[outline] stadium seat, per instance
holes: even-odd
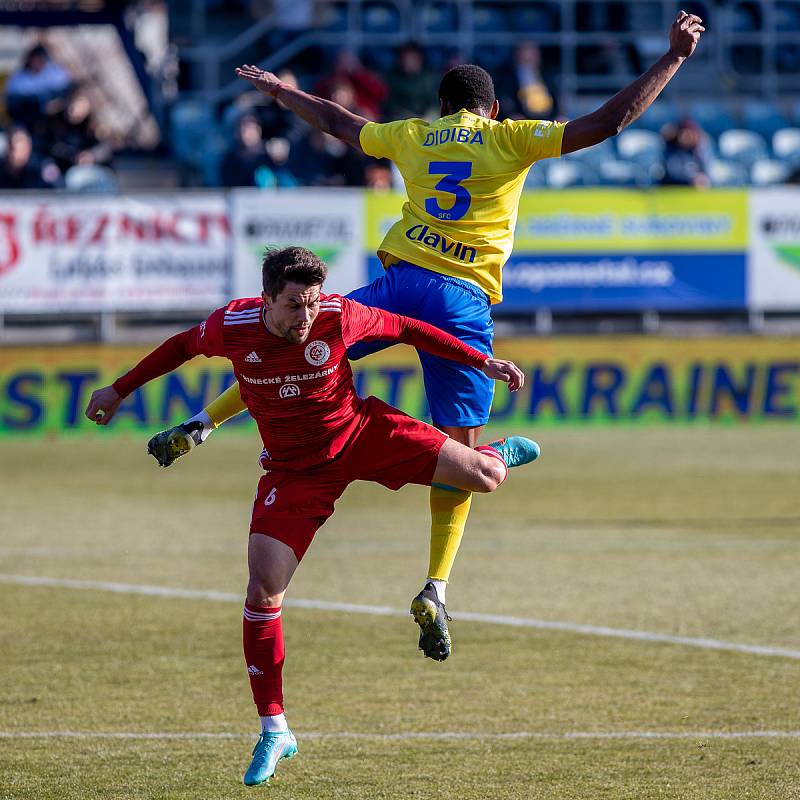
[[[119,190],[117,179],[113,171],[107,167],[96,165],[76,165],[67,170],[65,177],[65,186],[67,190],[75,192],[100,193],[116,194]]]
[[[419,8],[418,17],[421,29],[424,33],[435,33],[440,34],[449,31],[456,31],[459,26],[456,6],[451,2],[428,2]]]
[[[365,33],[392,33],[402,30],[402,19],[398,8],[394,3],[380,2],[368,2],[363,5],[361,12],[362,26]]]
[[[240,119],[248,110],[233,103],[225,108],[222,119],[222,128],[225,133],[230,136],[234,136]]]
[[[719,153],[724,159],[736,161],[749,169],[756,160],[766,158],[768,154],[765,142],[761,135],[750,130],[738,129],[723,131],[718,140]]]
[[[748,33],[754,31],[761,30],[762,26],[762,16],[760,4],[751,0],[746,0],[743,2],[739,2],[724,10],[727,13],[726,24],[731,31],[736,32]]]
[[[800,73],[800,45],[793,43],[784,43],[777,46],[775,52],[775,68],[777,72],[782,74],[791,73]]]
[[[558,32],[560,25],[560,13],[558,7],[551,3],[530,3],[526,2],[510,8],[507,13],[513,24],[514,30],[525,33]]]
[[[785,182],[791,171],[791,167],[787,162],[771,159],[763,159],[754,163],[751,169],[751,182],[756,186],[767,186],[781,184]]]
[[[394,49],[386,46],[373,46],[361,48],[361,61],[368,67],[383,73],[390,73],[394,68],[396,64],[396,57]]]
[[[772,149],[775,157],[793,164],[800,164],[800,128],[791,127],[776,131],[772,139]]]
[[[691,105],[689,114],[708,134],[716,139],[724,132],[739,127],[727,107],[720,102],[705,100]]]
[[[749,42],[745,44],[733,44],[730,48],[729,53],[730,63],[734,72],[743,75],[759,75],[763,72],[764,58],[764,47],[759,44],[753,44]]]
[[[652,131],[637,129],[623,131],[617,138],[617,152],[622,158],[648,167],[652,164],[661,162],[664,150],[664,141],[660,135]]]
[[[785,0],[779,0],[775,3],[773,12],[776,30],[784,32],[795,32],[800,31],[800,3],[795,0],[792,3]]]
[[[620,160],[607,160],[600,163],[598,170],[601,184],[611,186],[632,187],[649,183],[646,172],[640,169],[632,162]]]
[[[744,103],[743,122],[745,127],[760,134],[769,140],[777,130],[788,126],[788,121],[772,103],[762,100],[752,100]]]
[[[637,127],[652,131],[659,132],[665,124],[677,122],[680,116],[678,109],[672,101],[660,97],[642,116],[637,122]]]
[[[207,133],[216,127],[212,111],[207,103],[190,100],[177,102],[173,107],[170,116],[170,143],[174,154],[183,163],[195,166],[201,166],[205,152],[204,144]]]
[[[739,163],[720,160],[710,161],[708,173],[713,187],[733,187],[744,186],[748,184],[748,173],[746,168]]]
[[[569,155],[568,158],[588,165],[595,168],[604,161],[615,159],[616,156],[613,144],[611,140],[606,140],[591,147],[581,150]]]
[[[525,190],[544,187],[547,183],[548,160],[534,164],[527,174],[524,184]]]
[[[486,3],[475,3],[473,10],[473,23],[475,31],[492,33],[500,31],[505,32],[513,29],[503,9],[496,4]]]
[[[547,185],[552,188],[564,188],[598,184],[597,175],[586,164],[582,164],[575,160],[558,159],[548,164],[546,168]],[[533,168],[536,169],[541,168],[541,163]]]
[[[202,173],[204,186],[217,187],[222,185],[221,167],[225,154],[230,146],[231,138],[227,137],[218,128],[212,128],[204,140],[204,157],[200,167]]]
[[[347,32],[349,19],[348,3],[344,2],[331,2],[324,4],[321,21],[320,30],[327,32]]]

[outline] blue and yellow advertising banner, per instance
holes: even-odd
[[[521,199],[513,253],[503,270],[504,301],[501,308],[506,311],[529,311],[538,307],[569,311],[674,311],[744,309],[747,305],[748,197],[744,190],[698,191],[694,189],[661,189],[652,191],[588,189],[524,193]],[[366,195],[366,244],[370,254],[377,248],[386,229],[398,218],[403,199],[400,195]],[[370,261],[370,272],[375,275],[376,261]]]
[[[675,339],[636,337],[557,338],[497,340],[497,355],[515,360],[526,373],[526,386],[514,395],[498,384],[493,410],[493,421],[522,426],[574,424],[733,422],[748,423],[772,420],[791,424],[800,418],[800,343],[795,339],[758,337]],[[0,349],[0,434],[89,431],[94,427],[82,414],[92,390],[111,382],[147,352],[142,347],[85,347]],[[126,399],[109,429],[136,430],[145,434],[187,418],[229,385],[232,377],[226,360],[197,358],[174,373],[152,382]],[[356,386],[362,395],[375,394],[415,416],[426,417],[427,409],[417,355],[409,347],[397,346],[354,363]],[[244,419],[239,427],[251,427]]]

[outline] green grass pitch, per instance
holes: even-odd
[[[690,637],[800,651],[800,499],[795,427],[547,429],[538,433],[544,455],[534,466],[514,472],[496,494],[477,498],[448,595],[455,652],[444,665],[425,660],[416,649],[417,630],[410,618],[287,606],[285,690],[288,716],[300,744],[300,758],[282,763],[270,785],[248,790],[240,784],[257,727],[240,649],[241,606],[239,600],[155,597],[87,589],[21,585],[0,577],[0,798],[82,800],[98,798],[310,798],[481,800],[667,798],[714,800],[800,798],[800,658],[457,619],[466,611]],[[247,521],[257,476],[258,442],[246,434],[222,434],[167,471],[144,455],[144,440],[98,433],[81,438],[0,441],[0,573],[244,593]],[[413,486],[396,493],[358,483],[350,488],[313,545],[290,590],[290,598],[406,608],[427,570],[427,491]]]

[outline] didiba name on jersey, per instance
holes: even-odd
[[[428,132],[423,142],[422,146],[427,147],[444,144],[448,142],[454,142],[471,144],[485,144],[480,130],[474,131],[467,128],[457,127],[453,127]]]
[[[427,225],[418,224],[405,231],[405,236],[411,241],[418,242],[428,248],[445,255],[449,255],[463,262],[474,263],[477,252],[475,248],[449,239],[444,235],[431,231]]]

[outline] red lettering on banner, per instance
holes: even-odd
[[[101,242],[106,228],[109,222],[109,214],[102,214],[98,219],[93,232],[89,239],[89,243],[96,243]]]
[[[33,239],[36,244],[45,241],[54,241],[54,234],[55,220],[49,215],[46,207],[42,206],[37,209],[32,223],[33,231]]]
[[[231,226],[226,214],[202,212],[164,212],[154,209],[146,212],[146,216],[120,211],[115,213],[87,210],[82,213],[55,214],[46,206],[39,206],[32,220],[32,237],[34,244],[76,244],[93,245],[130,240],[154,243],[165,241],[180,244],[207,244],[214,234],[221,234],[227,239],[231,234]]]
[[[9,214],[2,214],[0,217],[0,225],[5,236],[5,248],[0,247],[0,276],[9,271],[16,265],[19,258],[19,244],[16,233],[16,219],[15,215]]]

